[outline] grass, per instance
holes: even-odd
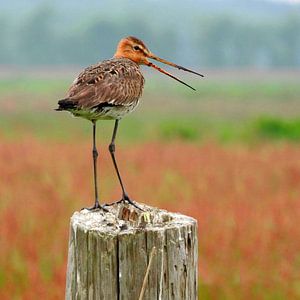
[[[300,141],[300,118],[298,119],[284,120],[272,117],[265,117],[257,119],[253,126],[254,134],[260,137],[266,139],[281,140]]]
[[[142,142],[146,140],[168,140],[181,139],[191,141],[200,141],[214,139],[223,142],[239,141],[244,142],[254,142],[268,140],[288,140],[299,141],[299,117],[300,103],[298,98],[300,93],[300,86],[292,80],[266,80],[260,81],[252,79],[247,81],[243,80],[203,80],[194,84],[198,92],[194,92],[175,84],[170,80],[157,81],[154,77],[147,81],[144,95],[139,106],[136,111],[122,121],[122,133],[118,137],[121,142]],[[20,77],[0,80],[1,110],[0,117],[1,135],[11,138],[18,138],[28,133],[42,139],[71,139],[75,137],[90,138],[90,125],[85,120],[73,119],[66,113],[58,113],[54,111],[58,100],[64,96],[71,79],[64,79]],[[107,140],[111,133],[112,122],[101,122],[101,130]],[[270,130],[279,130],[281,126],[280,134],[271,134]],[[275,129],[274,122],[278,125]]]

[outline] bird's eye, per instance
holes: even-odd
[[[133,47],[133,49],[137,51],[140,50],[140,47],[136,45],[136,46]]]

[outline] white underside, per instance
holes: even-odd
[[[70,110],[71,113],[75,116],[84,118],[88,120],[114,120],[123,118],[125,115],[131,112],[136,108],[137,104],[137,102],[135,105],[127,106],[106,107],[105,107],[100,110],[102,111],[96,110],[98,109],[88,110],[83,110],[85,109],[79,110]]]

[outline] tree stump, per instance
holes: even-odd
[[[176,213],[172,213],[156,208],[140,204],[142,211],[123,203],[109,206],[107,214],[102,211],[90,212],[86,210],[75,212],[71,219],[70,230],[66,290],[66,299],[134,300],[175,299],[181,300],[186,299],[194,300],[198,298],[197,291],[198,244],[197,237],[197,223],[195,219]]]

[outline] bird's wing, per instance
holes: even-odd
[[[141,95],[144,83],[144,79],[139,69],[139,66],[132,62],[126,59],[111,59],[92,66],[85,69],[74,81],[68,92],[68,100],[72,102],[77,108],[84,109],[89,109],[102,104],[117,105],[129,105],[134,101],[138,99]]]

